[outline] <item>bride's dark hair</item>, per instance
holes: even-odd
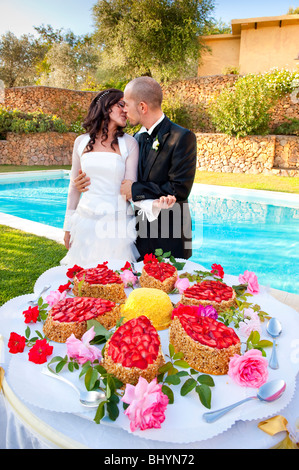
[[[112,106],[120,101],[123,97],[123,91],[112,88],[100,92],[91,102],[88,112],[83,124],[83,128],[89,133],[90,139],[86,147],[85,152],[89,152],[93,150],[93,146],[95,143],[96,137],[102,127],[102,143],[106,141],[108,137],[108,125],[110,118],[110,111]],[[124,136],[124,131],[122,127],[118,126],[116,131],[114,134],[111,144],[112,149],[114,150],[114,144],[117,144],[117,138]]]

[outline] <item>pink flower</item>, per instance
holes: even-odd
[[[238,385],[243,386],[258,388],[266,382],[268,377],[268,370],[267,368],[268,364],[267,359],[262,356],[262,351],[255,349],[251,349],[242,356],[238,355],[234,355],[230,360],[228,374]]]
[[[143,377],[139,377],[137,385],[126,384],[125,393],[121,400],[129,405],[125,412],[130,420],[130,428],[133,433],[138,428],[142,430],[153,428],[160,428],[165,419],[165,411],[169,401],[167,396],[162,391],[162,385],[158,383],[156,377],[149,383]]]
[[[214,307],[210,305],[209,305],[205,307],[204,308],[204,312],[200,314],[203,316],[209,317],[215,319],[216,321],[218,317],[218,313]]]
[[[95,336],[94,326],[92,327],[82,336],[82,340],[77,339],[73,334],[66,340],[67,354],[69,357],[74,359],[81,365],[88,361],[93,362],[101,359],[101,351],[95,346],[90,345],[90,343]]]
[[[45,298],[46,303],[51,307],[52,307],[61,300],[64,300],[66,296],[66,291],[61,292],[58,290],[54,291],[51,291],[49,295]]]
[[[135,276],[134,275],[131,270],[127,269],[124,270],[124,271],[120,273],[120,276],[123,282],[125,287],[128,287],[129,285],[133,286],[137,281],[137,277]]]
[[[239,282],[242,284],[247,284],[247,291],[252,294],[258,294],[259,292],[259,286],[258,282],[257,277],[254,273],[247,270],[245,270],[243,275],[239,275]]]
[[[249,308],[248,309],[244,309],[244,320],[239,323],[239,334],[248,338],[250,335],[252,331],[256,331],[261,334],[261,323],[257,313],[253,309]]]
[[[184,294],[183,293],[190,285],[189,279],[187,278],[178,278],[175,284],[175,288],[177,288],[180,294]]]

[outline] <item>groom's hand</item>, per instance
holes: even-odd
[[[79,192],[84,192],[88,191],[88,187],[90,184],[90,178],[86,176],[86,173],[83,173],[81,169],[79,171],[79,175],[74,179],[74,183],[76,187]]]
[[[120,192],[122,196],[126,198],[126,200],[130,200],[132,197],[132,190],[131,192],[132,184],[133,182],[130,180],[123,180],[121,184]]]

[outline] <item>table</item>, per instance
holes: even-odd
[[[281,433],[275,436],[270,436],[262,431],[257,426],[261,419],[245,420],[237,420],[229,429],[211,438],[185,443],[176,443],[142,438],[114,425],[97,424],[76,414],[48,411],[32,404],[23,402],[13,389],[9,381],[9,376],[5,374],[3,384],[3,391],[0,395],[0,448],[15,449],[53,449],[57,448],[70,449],[112,449],[135,450],[163,449],[167,450],[176,449],[224,449],[269,448],[274,445],[284,437]],[[15,312],[21,313],[29,299],[33,298],[34,294],[29,294],[11,300],[0,308],[0,333],[5,342],[13,328]],[[299,409],[298,374],[294,386],[294,393],[286,407],[279,411],[289,422],[290,426],[295,426],[295,419],[299,417]],[[280,311],[286,315],[298,315],[295,311],[272,297],[265,290],[262,295],[273,307],[276,312]],[[6,346],[2,344],[2,353],[0,357],[0,365],[7,372],[11,358]],[[299,340],[293,346],[292,357],[298,371],[299,357]],[[35,289],[36,294],[45,280],[45,276],[41,276],[36,282]],[[299,326],[294,322],[295,337],[299,338]],[[235,281],[234,277],[227,276],[224,280],[229,284],[228,280]],[[56,287],[60,284],[61,279],[57,279],[58,283]],[[58,271],[66,268],[58,267]],[[50,274],[56,273],[54,269]]]

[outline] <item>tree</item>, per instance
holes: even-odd
[[[210,20],[210,21],[204,29],[203,33],[206,35],[225,34],[231,34],[232,30],[230,25],[222,21],[222,19],[217,20],[213,19]]]
[[[37,64],[43,59],[45,52],[44,47],[35,39],[33,35],[23,35],[18,39],[12,32],[8,32],[0,37],[0,78],[4,83],[6,87],[33,85],[38,76],[36,68]]]
[[[44,58],[38,65],[40,76],[37,82],[39,85],[60,87],[63,88],[80,89],[86,85],[95,74],[97,69],[99,59],[90,35],[77,36],[71,31],[65,31],[62,29],[54,30],[50,24],[46,26],[34,27],[40,36],[38,40],[47,48],[47,52]]]
[[[149,75],[158,79],[181,78],[196,74],[198,62],[203,45],[200,40],[200,36],[214,7],[213,0],[99,0],[93,8],[93,14],[95,26],[94,36],[100,52],[101,68],[110,69],[111,73],[115,78],[126,77],[130,78],[139,75]]]
[[[287,13],[287,14],[291,15],[292,14],[299,14],[299,7],[296,8],[290,7]]]

